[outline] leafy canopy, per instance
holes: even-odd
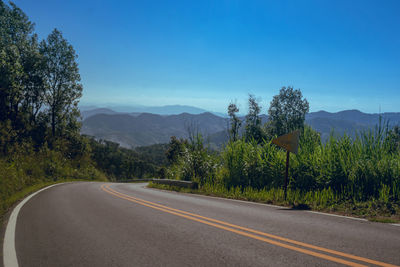
[[[278,95],[275,95],[272,100],[268,111],[269,119],[269,123],[268,127],[270,131],[274,134],[279,136],[290,132],[297,129],[303,129],[304,127],[305,116],[309,111],[309,104],[307,100],[302,96],[300,89],[295,90],[290,86],[286,87],[282,87]]]

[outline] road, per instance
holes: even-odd
[[[146,188],[144,184],[125,184],[85,182],[58,185],[41,192],[28,201],[21,209],[17,219],[15,237],[15,247],[19,266],[344,266],[387,266],[400,265],[400,227],[394,225],[375,223],[260,204],[172,192]]]

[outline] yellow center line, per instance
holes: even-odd
[[[238,229],[276,239],[301,246],[349,258],[381,266],[397,266],[353,255],[333,250],[320,247],[297,241],[266,233],[252,229],[232,224],[222,221],[184,211],[172,208],[148,201],[121,193],[112,189],[107,185],[102,185],[103,190],[108,193],[127,200],[133,202],[155,209],[182,217],[218,228],[222,229],[265,242],[282,247],[300,252],[306,254],[332,261],[351,266],[366,266],[345,260],[305,249],[296,247],[265,238],[241,231],[237,230]]]
[[[115,193],[120,195],[126,197],[143,202],[166,209],[174,211],[185,214],[199,218],[214,222],[245,231],[265,236],[287,242],[293,244],[313,249],[344,257],[380,266],[391,267],[396,267],[396,265],[389,264],[382,262],[370,259],[349,254],[309,244],[274,235],[252,229],[236,225],[222,221],[199,215],[184,211],[172,208],[145,200],[131,196],[118,192],[107,186],[107,188]]]

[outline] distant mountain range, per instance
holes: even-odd
[[[167,106],[165,107],[153,107],[153,111],[158,111],[160,114],[138,112],[138,110],[123,112],[119,112],[106,108],[102,108],[88,109],[81,111],[83,119],[81,133],[101,139],[109,140],[118,143],[122,146],[127,148],[150,145],[160,143],[168,143],[171,136],[175,136],[179,138],[187,138],[189,133],[201,133],[210,144],[215,147],[219,146],[228,140],[227,128],[228,126],[228,118],[220,116],[207,112],[198,113],[201,109],[185,106]],[[312,127],[321,134],[322,141],[327,139],[333,129],[336,135],[347,134],[354,137],[357,132],[375,127],[379,122],[379,114],[371,114],[363,113],[357,110],[348,110],[340,112],[332,113],[324,111],[313,112],[306,115],[306,123]],[[382,113],[382,120],[388,122],[391,126],[400,124],[400,113]],[[181,108],[186,111],[192,111],[195,113],[186,112],[173,115],[165,115],[165,113],[174,111],[178,112]],[[262,119],[263,123],[268,120],[267,115],[262,115]]]
[[[194,114],[183,113],[178,115],[161,115],[148,113],[134,114],[136,115],[126,114],[106,114],[102,113],[87,117],[83,122],[81,133],[93,136],[97,138],[108,140],[119,143],[122,147],[128,147],[145,146],[158,143],[169,143],[171,135],[180,138],[187,138],[189,132],[196,133],[200,133],[204,136],[208,136],[220,132],[224,132],[227,127],[227,119],[214,115],[210,113]]]
[[[155,106],[128,106],[114,105],[110,105],[105,108],[99,108],[95,106],[81,106],[80,109],[84,119],[94,113],[101,113],[108,114],[117,112],[122,113],[128,114],[149,113],[157,114],[162,115],[176,115],[184,113],[195,114],[199,114],[209,112],[217,116],[226,117],[227,115],[222,113],[216,112],[212,112],[196,107],[185,105],[177,105]]]

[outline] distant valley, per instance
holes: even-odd
[[[191,114],[192,110],[199,111],[203,110],[187,106],[167,106],[165,107],[154,107],[152,108],[160,114],[152,113],[146,113],[134,111],[130,112],[119,112],[106,108],[82,109],[81,113],[83,119],[81,133],[101,139],[112,141],[120,144],[122,147],[131,148],[169,142],[171,136],[175,136],[179,138],[187,138],[189,133],[201,133],[207,142],[214,148],[220,146],[228,140],[228,135],[227,131],[229,119],[209,112]],[[353,138],[357,132],[374,128],[379,122],[379,114],[371,114],[363,113],[357,110],[347,110],[342,112],[331,113],[324,111],[313,112],[306,115],[306,123],[320,133],[323,141],[327,140],[333,129],[336,135],[343,135],[345,132]],[[395,113],[382,113],[382,122],[386,121],[391,126],[400,124],[400,112]],[[188,111],[179,114],[169,115],[164,115],[174,111]],[[266,115],[262,115],[262,120],[264,124],[268,119]]]

